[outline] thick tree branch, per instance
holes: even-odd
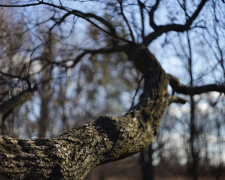
[[[225,93],[225,85],[221,85],[213,84],[206,85],[193,87],[184,85],[180,83],[179,79],[172,75],[168,75],[169,79],[169,83],[174,91],[180,93],[187,95],[195,95],[205,93],[212,91],[216,91],[218,92]]]
[[[5,136],[0,136],[0,179],[82,179],[94,168],[98,165],[123,158],[138,152],[150,145],[159,128],[160,122],[164,112],[169,105],[174,102],[179,103],[186,103],[185,99],[175,96],[169,96],[167,89],[169,83],[175,92],[180,92],[184,94],[192,93],[205,92],[205,89],[210,89],[209,87],[199,88],[188,87],[181,84],[178,79],[171,75],[167,75],[154,55],[148,50],[147,46],[125,40],[126,45],[118,45],[108,48],[103,48],[95,50],[83,49],[74,61],[73,67],[87,54],[120,52],[122,51],[126,53],[130,61],[134,63],[135,68],[142,73],[144,81],[143,91],[139,103],[130,110],[125,115],[117,117],[102,116],[88,124],[83,125],[69,131],[55,138],[44,139],[26,140],[13,139]],[[39,3],[66,11],[66,13],[59,22],[60,23],[71,14],[82,18],[93,24],[102,31],[115,38],[118,38],[110,24],[102,18],[90,13],[86,13],[39,1]],[[154,27],[155,32],[149,34],[143,42],[147,45],[155,38],[168,31],[184,31],[190,28],[191,25],[203,7],[207,0],[202,0],[194,14],[187,21],[185,25],[174,24],[162,26],[158,26],[154,23],[154,19],[150,22]],[[19,94],[7,102],[3,102],[0,106],[0,113],[5,114],[12,110],[17,106],[32,97],[34,89]],[[153,19],[154,16],[154,7],[151,13]],[[107,27],[109,31],[102,28],[103,26]],[[94,22],[101,22],[100,26]]]
[[[163,113],[167,107],[171,102],[171,97],[166,94],[162,95],[163,92],[167,92],[160,86],[159,89],[155,91],[154,98],[143,98],[134,108],[124,115],[119,117],[102,116],[87,125],[83,125],[65,133],[58,137],[49,139],[23,140],[14,139],[4,136],[0,136],[0,157],[1,161],[0,166],[0,178],[12,179],[82,179],[95,167],[101,164],[120,159],[141,151],[145,147],[149,146],[157,132]]]
[[[88,125],[82,125],[58,137],[50,139],[22,140],[14,139],[4,136],[0,137],[0,157],[1,161],[0,166],[0,178],[21,179],[83,179],[89,171],[98,165],[123,158],[138,152],[144,148],[151,144],[154,136],[157,131],[162,114],[168,104],[166,99],[163,98],[156,102],[150,100],[138,109],[129,112],[125,115],[120,117],[114,117],[104,116],[100,117]],[[160,113],[155,114],[152,113],[159,110],[160,108]],[[147,115],[150,119],[145,121]]]
[[[80,126],[58,137],[50,139],[22,140],[14,139],[4,136],[0,137],[0,172],[1,178],[34,179],[83,179],[92,169],[98,165],[123,158],[140,151],[145,147],[149,146],[157,132],[164,111],[171,102],[171,98],[167,93],[167,88],[168,82],[167,77],[154,55],[149,52],[143,45],[135,44],[124,45],[124,50],[129,56],[139,71],[143,72],[145,83],[145,92],[142,97],[140,102],[123,116],[117,117],[102,116],[87,125]],[[153,80],[158,82],[152,83]],[[134,49],[137,51],[132,51]]]
[[[123,50],[129,57],[136,67],[144,76],[145,85],[144,86],[144,92],[139,103],[124,115],[119,117],[114,117],[104,116],[99,118],[87,125],[80,126],[58,137],[50,139],[22,140],[13,139],[3,136],[0,139],[0,172],[1,178],[34,179],[83,179],[89,171],[98,165],[123,158],[140,151],[145,147],[149,146],[157,132],[164,111],[171,102],[171,97],[167,94],[168,79],[164,71],[153,54],[147,48],[140,44],[134,44],[123,45]]]

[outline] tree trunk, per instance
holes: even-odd
[[[143,150],[140,154],[140,162],[142,169],[142,180],[154,180],[154,172],[153,159],[153,155],[152,157],[154,150],[153,152],[152,145],[152,144],[148,147],[147,152],[147,156],[148,156],[146,159],[146,155]]]
[[[196,143],[197,141],[196,123],[195,120],[195,109],[196,111],[194,98],[191,94],[190,99],[190,135],[191,157],[192,155],[192,174],[193,180],[198,180],[198,152]],[[188,71],[190,78],[190,85],[192,88],[194,83],[193,76],[193,59],[190,37],[189,31],[187,31],[187,36],[189,52],[188,63]]]
[[[192,164],[192,174],[193,180],[197,180],[198,178],[198,153],[196,147],[196,131],[195,114],[195,104],[193,96],[191,96],[191,102],[190,100],[191,106],[191,111],[190,115],[191,113],[190,124],[190,142],[191,148]]]
[[[88,124],[82,125],[55,138],[46,139],[24,140],[13,139],[6,136],[0,136],[0,160],[1,158],[0,171],[1,179],[5,178],[12,179],[82,179],[94,168],[99,165],[112,161],[121,159],[136,153],[149,146],[157,132],[163,113],[169,104],[175,101],[185,103],[183,99],[168,95],[167,88],[169,81],[168,77],[156,59],[147,48],[142,45],[136,44],[128,44],[124,49],[128,56],[134,63],[136,67],[145,77],[144,91],[140,98],[140,102],[124,115],[119,117],[102,116]]]

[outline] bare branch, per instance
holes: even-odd
[[[158,7],[159,3],[160,0],[157,0],[155,4],[152,8],[150,12],[149,13],[149,23],[151,27],[155,30],[159,27],[155,24],[154,19],[154,14]]]
[[[169,83],[174,91],[178,93],[181,93],[187,95],[195,95],[209,92],[213,91],[222,92],[220,93],[225,93],[225,85],[209,84],[210,85],[197,86],[193,87],[184,85],[180,83],[179,79],[172,75],[168,74],[169,79]]]
[[[27,89],[29,90],[24,91],[13,97],[7,101],[2,102],[0,105],[0,117],[6,116],[8,114],[14,110],[14,109],[22,104],[27,101],[31,99],[34,94],[34,93],[37,89],[37,87],[35,86],[31,89]]]
[[[29,79],[29,75],[23,77],[20,75],[15,75],[7,73],[0,71],[0,75],[1,74],[8,77],[13,78],[20,79],[18,80],[26,81],[29,89],[30,87],[31,89],[31,84]]]
[[[120,7],[121,13],[126,23],[130,33],[131,38],[133,42],[136,42],[134,37],[132,29],[123,11],[123,8],[122,1],[118,0],[118,1],[120,5]]]
[[[103,54],[118,52],[126,51],[126,49],[128,45],[126,44],[124,45],[118,45],[111,47],[107,47],[94,50],[92,49],[83,49],[83,52],[76,57],[73,61],[73,64],[70,66],[68,67],[74,67],[84,56],[88,54],[92,54],[92,55],[100,53]]]
[[[36,6],[44,3],[40,2],[37,2],[39,3],[32,3],[20,5],[12,4],[14,5],[4,4],[0,4],[0,7],[23,7]]]
[[[147,36],[144,38],[143,43],[146,47],[147,46],[155,39],[164,33],[171,31],[182,32],[189,30],[194,20],[196,19],[200,12],[203,8],[205,4],[208,0],[202,0],[198,7],[191,17],[189,17],[184,25],[180,24],[174,24],[164,25],[156,26],[153,19],[151,20],[150,18],[150,25],[152,26],[155,31],[151,33]],[[153,18],[153,15],[151,15],[151,18]],[[154,12],[154,11],[152,12],[153,14]],[[151,13],[151,11],[149,12]]]
[[[144,24],[145,19],[144,12],[145,4],[144,4],[139,0],[138,1],[139,7],[141,16],[142,30],[141,28],[142,40],[145,36],[145,22]]]
[[[117,36],[116,34],[116,30],[115,29],[112,25],[112,24],[108,22],[108,21],[101,17],[96,15],[97,14],[89,13],[84,13],[80,11],[76,10],[72,10],[63,6],[59,6],[52,3],[42,2],[44,1],[39,1],[38,3],[34,3],[21,5],[6,5],[0,4],[0,7],[27,7],[31,6],[44,5],[56,8],[67,12],[68,13],[64,14],[62,18],[57,22],[53,25],[51,29],[53,29],[58,23],[59,25],[70,15],[74,15],[76,16],[84,19],[95,26],[97,28],[114,38],[127,42],[130,42],[127,40]],[[111,31],[109,32],[107,31],[97,24],[90,19],[91,18],[92,18],[98,21],[108,28]]]

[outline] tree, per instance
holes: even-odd
[[[74,8],[71,3],[69,8],[61,2],[43,1],[37,1],[29,1],[25,4],[22,2],[11,2],[11,4],[0,4],[3,7],[48,8],[50,18],[45,19],[42,23],[47,22],[52,25],[49,29],[49,34],[54,29],[67,32],[67,28],[63,28],[63,23],[70,19],[73,24],[80,20],[82,23],[87,22],[108,36],[111,45],[103,43],[96,44],[95,48],[91,48],[91,41],[85,48],[76,46],[76,57],[69,59],[59,61],[57,58],[51,61],[45,62],[50,66],[69,68],[75,68],[83,60],[88,56],[93,56],[99,54],[124,53],[128,59],[133,65],[142,75],[143,87],[139,81],[142,91],[137,103],[130,108],[124,115],[115,117],[111,116],[101,116],[90,123],[79,126],[61,135],[54,138],[44,139],[44,138],[29,140],[13,139],[7,136],[0,136],[0,155],[1,161],[0,170],[1,178],[36,179],[82,179],[95,167],[102,164],[129,156],[138,152],[151,144],[154,137],[157,133],[163,113],[171,103],[186,103],[187,99],[167,93],[169,84],[174,92],[193,96],[197,94],[206,93],[212,91],[225,92],[225,86],[222,84],[204,84],[200,86],[188,86],[180,83],[179,79],[172,75],[166,73],[155,56],[151,52],[148,47],[153,41],[164,34],[174,31],[181,33],[200,26],[197,21],[199,16],[206,6],[207,0],[202,0],[194,7],[189,7],[187,18],[176,22],[176,14],[170,14],[170,20],[174,20],[165,24],[156,23],[156,15],[162,4],[161,0],[157,0],[153,4],[146,1],[117,1],[113,2],[109,1],[89,1],[89,3],[96,3],[111,12],[111,18],[121,18],[126,28],[126,35],[120,35],[121,27],[107,20],[102,13],[92,13],[92,9],[82,7],[84,2],[73,2],[80,4]],[[22,92],[3,102],[0,106],[0,117],[2,117],[32,97],[37,89],[37,86],[31,75],[24,77],[16,76],[12,74],[1,72],[2,75],[19,79],[27,83],[27,88]],[[185,16],[186,9],[180,1],[175,2]],[[32,50],[32,56],[38,46]],[[128,16],[129,8],[133,11]],[[133,13],[138,12],[139,16]],[[74,16],[74,20],[69,18]],[[31,60],[28,64],[32,64]],[[150,32],[147,30],[151,28]]]
[[[14,71],[16,75],[22,76],[26,76],[26,72],[23,68],[22,57],[18,54],[18,50],[20,49],[26,38],[25,34],[21,34],[24,29],[23,24],[24,23],[22,19],[16,19],[15,14],[17,13],[16,9],[8,9],[4,7],[0,9],[1,13],[1,19],[2,23],[0,31],[1,35],[1,42],[0,40],[1,48],[1,71],[8,73]],[[17,93],[21,91],[22,85],[17,84],[18,82],[12,80],[12,78],[5,76],[2,73],[0,77],[1,83],[0,93],[1,101],[8,100]],[[1,130],[1,134],[8,135],[15,137],[14,128],[15,119],[14,115],[16,116],[17,112],[15,111],[13,112],[11,111],[6,114],[3,117],[0,121]]]
[[[221,25],[224,23],[222,19],[218,21],[218,17],[221,17],[222,10],[219,1],[210,1],[210,2],[212,8],[203,13],[206,15],[207,11],[211,15],[212,19],[212,24],[205,21],[203,27],[208,30],[204,31],[200,31],[193,29],[188,30],[186,35],[182,34],[177,34],[179,38],[179,43],[174,43],[173,46],[175,50],[176,55],[185,66],[189,76],[190,86],[196,85],[201,81],[209,81],[207,76],[212,74],[207,72],[209,70],[215,73],[220,73],[219,80],[216,81],[224,82],[224,55],[221,49],[221,44],[220,39],[218,35],[224,31],[224,25]],[[190,148],[191,156],[189,164],[190,164],[190,174],[194,179],[198,179],[199,168],[198,167],[200,163],[200,155],[203,147],[200,146],[199,140],[204,133],[203,129],[199,123],[198,117],[201,113],[196,106],[198,106],[194,96],[190,96],[190,122],[189,126],[190,136]],[[209,69],[200,71],[195,69],[195,65],[198,61],[196,59],[201,58],[202,62],[208,62],[202,64],[202,69]],[[184,14],[188,15],[187,8],[188,3],[186,0],[183,4],[186,13]],[[215,56],[215,58],[208,60],[208,50],[209,52],[209,56]],[[212,64],[218,68],[209,68],[209,64]],[[206,124],[206,119],[202,119],[202,123]],[[185,41],[181,41],[181,39],[188,39]],[[195,36],[199,38],[190,38]],[[209,26],[213,26],[213,28],[209,28]],[[211,30],[214,32],[212,36]],[[214,42],[217,46],[213,46]],[[206,51],[205,46],[208,46]],[[198,51],[201,53],[196,53]],[[212,76],[215,78],[217,76]]]
[[[189,125],[190,137],[190,142],[191,162],[193,163],[190,163],[191,167],[190,169],[191,169],[190,173],[192,176],[194,180],[197,180],[198,178],[198,171],[199,151],[198,149],[197,140],[199,132],[197,132],[196,120],[195,115],[196,117],[196,103],[193,95],[190,95],[190,121]],[[185,48],[181,51],[179,51],[174,44],[174,47],[177,55],[185,65],[188,72],[189,77],[190,81],[190,86],[193,87],[194,85],[193,58],[193,49],[191,40],[190,35],[191,31],[187,31],[186,36],[187,42],[187,48]],[[180,44],[181,47],[183,47],[186,45]],[[187,5],[188,4],[185,4],[185,10]]]

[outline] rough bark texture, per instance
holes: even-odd
[[[66,133],[56,138],[49,139],[21,140],[14,139],[4,136],[0,137],[0,157],[1,161],[0,170],[2,177],[8,177],[18,179],[68,179],[74,178],[77,179],[83,179],[89,171],[98,165],[111,161],[123,158],[138,152],[148,145],[150,145],[157,130],[161,117],[162,112],[157,113],[157,110],[161,105],[165,107],[160,109],[164,110],[168,103],[164,99],[157,101],[149,101],[146,105],[146,109],[143,109],[143,112],[135,110],[121,117],[113,117],[103,116],[89,124],[81,126]],[[145,121],[144,117],[146,112],[150,117],[150,121]]]
[[[1,158],[0,171],[1,179],[83,179],[95,166],[123,158],[138,152],[150,145],[158,129],[163,113],[169,104],[175,101],[184,103],[185,100],[167,94],[167,87],[170,80],[154,56],[147,48],[142,45],[136,44],[130,44],[125,46],[124,51],[128,56],[130,60],[134,62],[135,67],[143,74],[145,79],[144,90],[139,103],[123,116],[117,117],[102,116],[88,124],[80,126],[55,138],[48,139],[22,140],[15,139],[5,136],[0,137],[0,160]]]

